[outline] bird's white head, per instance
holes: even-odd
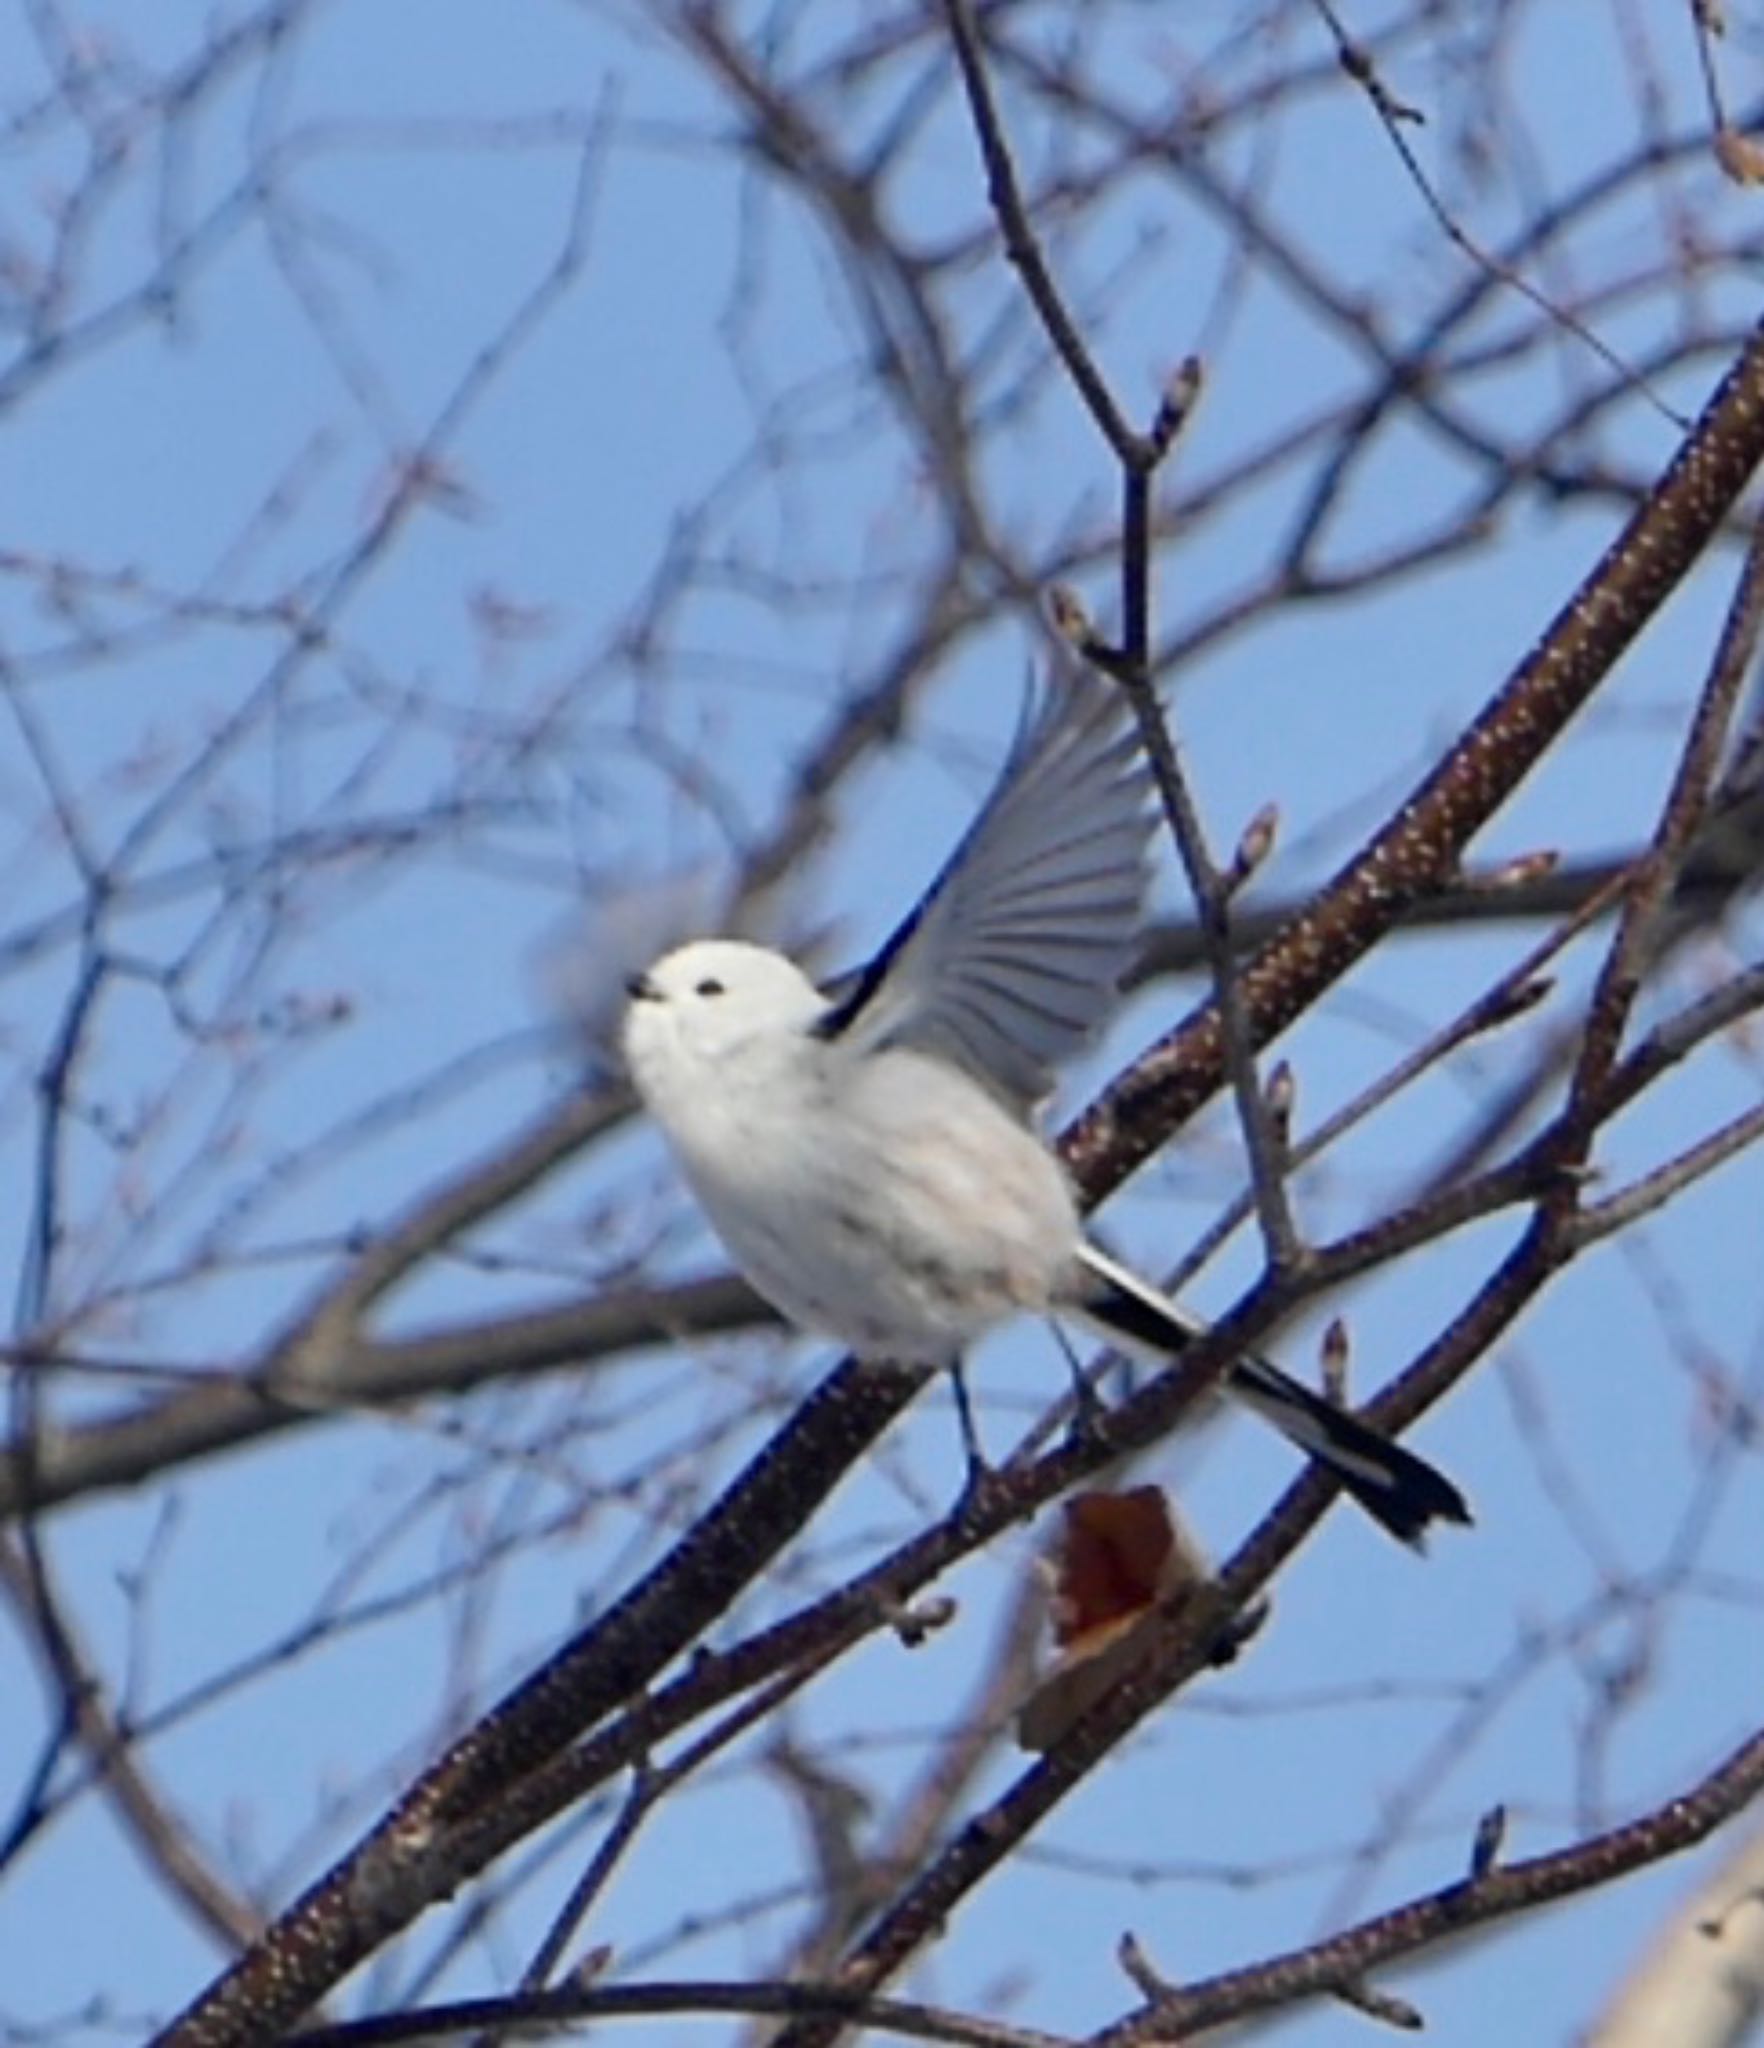
[[[652,1109],[663,1109],[677,1092],[711,1085],[719,1072],[770,1047],[785,1049],[826,1009],[825,998],[789,958],[765,948],[737,940],[704,940],[682,945],[630,980],[622,1037],[627,1064],[638,1090]]]

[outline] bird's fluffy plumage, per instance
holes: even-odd
[[[728,1250],[758,1290],[790,1321],[867,1354],[954,1365],[967,1342],[1015,1312],[1069,1309],[1113,1337],[1175,1356],[1202,1326],[1086,1241],[1062,1167],[1030,1126],[1028,1111],[1050,1088],[1054,1068],[1106,1015],[1138,934],[1149,829],[1148,780],[1120,693],[1090,674],[1050,685],[975,822],[922,900],[867,967],[832,1001],[784,956],[738,940],[701,940],[678,949],[632,980],[623,1036],[630,1072]],[[1236,1361],[1224,1384],[1327,1467],[1387,1529],[1416,1542],[1431,1519],[1469,1520],[1461,1495],[1433,1468],[1257,1357]]]
[[[792,1322],[861,1351],[951,1365],[974,1334],[1018,1310],[1049,1310],[1066,1271],[1059,1249],[1079,1242],[1079,1217],[1059,1163],[1016,1113],[943,1059],[900,1045],[879,1053],[817,1028],[828,1008],[813,987],[783,956],[741,942],[707,941],[684,946],[651,969],[631,1010],[625,1042],[633,1076],[725,1246],[761,1293]]]

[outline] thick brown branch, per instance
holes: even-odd
[[[1649,500],[1638,510],[1529,655],[1444,759],[1300,916],[1261,950],[1243,972],[1244,1004],[1258,1045],[1274,1038],[1373,947],[1414,902],[1440,888],[1454,874],[1471,839],[1520,784],[1698,559],[1764,455],[1764,327],[1759,327],[1714,394]],[[1209,1002],[1145,1054],[1071,1132],[1068,1156],[1081,1188],[1098,1195],[1144,1162],[1218,1085],[1225,1065],[1218,1009]]]

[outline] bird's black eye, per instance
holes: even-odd
[[[695,992],[698,996],[707,998],[719,996],[726,992],[724,982],[714,977],[706,977],[697,983]]]

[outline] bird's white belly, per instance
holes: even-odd
[[[1036,1137],[960,1076],[911,1055],[889,1055],[839,1091],[837,1113],[775,1118],[758,1127],[733,1105],[716,1141],[695,1147],[685,1163],[695,1191],[729,1252],[758,1290],[796,1326],[832,1337],[861,1353],[945,1364],[984,1329],[1020,1310],[1045,1310],[1067,1268],[1078,1236],[1075,1209],[1060,1167]]]

